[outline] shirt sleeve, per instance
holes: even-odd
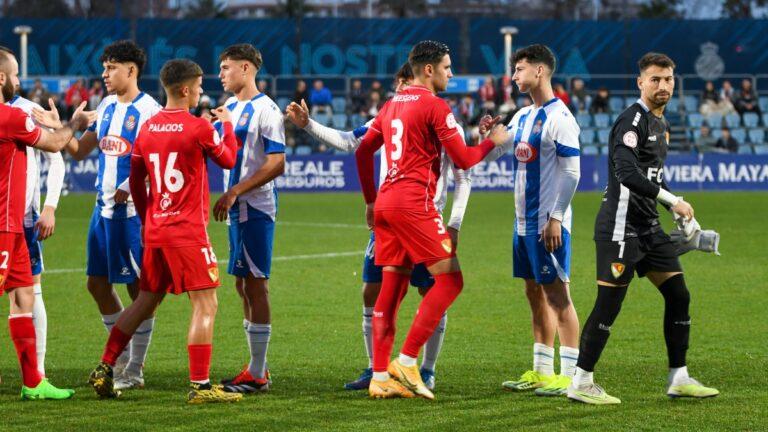
[[[577,189],[580,178],[580,152],[579,139],[580,129],[573,116],[568,112],[563,111],[554,114],[550,127],[550,131],[555,147],[557,158],[558,181],[554,203],[550,213],[550,217],[562,221]]]
[[[360,145],[355,153],[359,179],[365,202],[369,204],[374,203],[377,195],[374,177],[374,154],[384,143],[384,141],[378,115],[365,134]]]
[[[33,119],[22,110],[18,108],[13,108],[8,119],[7,129],[9,137],[12,141],[23,144],[27,146],[34,146],[38,141],[42,133],[40,127],[36,125]]]
[[[636,147],[647,140],[647,132],[641,118],[636,115],[633,119],[626,115],[620,118],[614,128],[610,144],[613,150],[611,162],[618,181],[633,192],[643,196],[656,199],[659,193],[660,186],[649,181],[639,165],[639,154]]]
[[[262,120],[259,124],[259,134],[263,142],[265,154],[278,153],[285,153],[285,133],[284,122],[282,114],[276,105],[272,104],[269,108],[264,111]]]
[[[47,191],[44,206],[56,208],[57,207],[63,185],[66,170],[63,158],[61,152],[50,152],[42,151],[44,157],[48,160],[49,164],[48,174],[46,180],[46,187]]]
[[[198,137],[198,143],[205,154],[211,158],[216,164],[225,169],[232,169],[236,161],[237,143],[234,133],[234,129],[231,122],[220,123],[215,127],[205,120],[199,118]],[[222,131],[221,135],[219,130]]]
[[[435,103],[429,119],[432,127],[441,143],[450,157],[459,168],[466,170],[484,159],[491,151],[495,146],[491,140],[487,139],[482,142],[478,145],[473,147],[467,147],[457,127],[457,123],[452,112],[444,100],[436,98],[436,103]]]

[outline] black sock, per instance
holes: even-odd
[[[598,295],[593,309],[585,324],[581,335],[579,356],[577,366],[585,371],[592,372],[607,342],[610,333],[610,329],[619,313],[622,303],[627,291],[627,287],[613,287],[598,285]]]
[[[670,368],[678,368],[686,365],[686,354],[688,347],[691,320],[689,314],[690,295],[684,280],[683,274],[679,274],[669,278],[662,284],[658,288],[665,300],[664,326],[664,335],[667,348],[669,365]]]

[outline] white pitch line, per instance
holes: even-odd
[[[294,255],[273,257],[272,261],[287,261],[298,260],[317,259],[341,257],[361,255],[365,252],[361,250],[359,251],[336,252],[317,254]],[[42,274],[74,273],[77,272],[84,272],[86,268],[66,268],[62,269],[56,269],[44,270]],[[223,264],[228,263],[228,259],[221,259],[217,262]]]
[[[339,228],[347,228],[368,229],[367,225],[361,224],[354,224],[332,223],[308,222],[299,222],[281,221],[277,221],[277,225],[297,226],[316,227]]]

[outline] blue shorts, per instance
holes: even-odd
[[[371,233],[368,245],[366,249],[363,265],[363,283],[382,283],[382,266],[375,266],[374,251],[374,234]],[[410,284],[418,288],[430,288],[434,283],[434,279],[428,271],[424,264],[417,264],[414,268],[411,274],[411,279]]]
[[[569,232],[562,228],[562,246],[552,253],[546,252],[543,241],[539,240],[539,235],[518,236],[516,230],[513,239],[513,277],[535,280],[538,284],[551,284],[558,278],[565,282],[569,281],[571,251],[571,241]]]
[[[143,249],[141,243],[141,222],[138,216],[126,218],[109,219],[101,216],[98,204],[94,209],[90,223],[87,244],[87,264],[86,275],[91,276],[101,276],[108,277],[109,283],[127,284],[135,282],[139,278]]]
[[[32,211],[32,227],[25,227],[24,231],[26,243],[29,251],[32,275],[38,275],[42,273],[43,269],[42,243],[38,239],[38,233],[35,227],[35,225],[39,217],[36,212]]]
[[[246,222],[239,222],[239,211],[230,211],[229,240],[229,254],[228,273],[237,277],[245,278],[249,273],[258,278],[269,279],[271,267],[275,222],[269,215],[248,205],[248,217]]]

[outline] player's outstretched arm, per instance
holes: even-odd
[[[230,112],[226,107],[220,107],[212,111],[221,122],[223,130],[223,137],[221,137],[221,145],[216,141],[215,137],[217,133],[213,127],[207,121],[203,123],[205,126],[201,140],[207,155],[218,165],[227,171],[233,168],[236,162],[237,144],[234,128],[231,121]]]
[[[71,139],[66,144],[66,150],[77,160],[83,160],[93,149],[97,143],[95,134],[91,132],[87,132],[82,136],[80,141],[72,135]],[[58,130],[63,128],[57,108],[52,98],[49,98],[49,110],[43,110],[37,107],[33,109],[32,116],[38,124],[46,128]],[[88,124],[92,124],[96,121],[97,111],[82,111],[88,118]],[[88,140],[88,135],[93,135],[91,141]],[[84,108],[86,101],[80,104]],[[38,145],[38,148],[45,150]]]
[[[82,131],[91,123],[95,120],[96,113],[92,111],[85,111],[86,102],[82,102],[78,107],[74,113],[69,125],[61,128],[53,132],[49,132],[42,128],[40,137],[35,147],[41,150],[51,152],[58,152],[68,145],[74,136],[75,131]]]
[[[485,158],[495,147],[502,146],[508,141],[509,135],[506,130],[506,126],[498,124],[491,131],[488,137],[478,145],[474,147],[467,147],[459,133],[453,133],[445,138],[441,138],[441,142],[445,148],[447,153],[459,169],[467,170]]]
[[[365,127],[359,128],[353,131],[342,131],[325,126],[310,118],[308,108],[303,98],[300,105],[293,101],[286,109],[286,116],[293,124],[305,130],[311,136],[321,142],[340,151],[351,152],[355,150],[360,144]]]

